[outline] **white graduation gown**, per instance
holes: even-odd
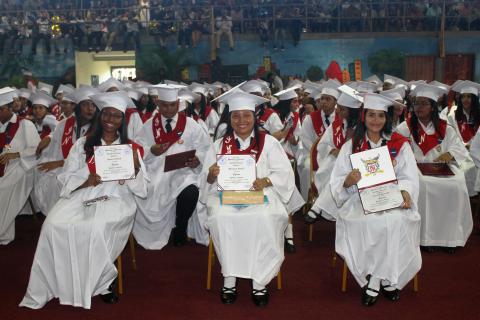
[[[278,272],[284,259],[284,232],[288,222],[288,216],[285,206],[291,197],[295,186],[294,175],[289,161],[280,143],[270,135],[266,135],[263,150],[257,162],[257,177],[261,178],[268,177],[274,185],[264,190],[269,202],[262,205],[238,206],[221,205],[216,183],[205,187],[209,189],[203,192],[202,199],[206,201],[208,212],[207,228],[209,229],[222,270],[222,274],[226,277],[231,276],[252,279],[261,285],[267,285]],[[216,154],[221,153],[222,140],[218,139],[215,143],[205,164],[204,176],[208,175],[208,169],[216,160]]]
[[[135,141],[143,146],[145,150],[144,160],[150,179],[148,187],[148,196],[144,199],[137,198],[138,211],[135,220],[133,233],[138,243],[146,249],[162,249],[168,242],[171,231],[175,226],[176,210],[176,203],[178,195],[189,185],[199,186],[200,175],[205,155],[212,143],[210,138],[202,127],[192,118],[187,117],[186,126],[181,138],[181,143],[175,143],[163,154],[159,156],[153,155],[150,151],[151,146],[155,144],[152,127],[153,118],[147,121],[137,136]],[[199,159],[201,164],[196,169],[184,168],[164,173],[165,156],[196,149],[196,155]],[[199,242],[204,244],[206,231],[200,233],[205,223],[198,220],[204,215],[197,215],[196,217],[192,216],[189,223],[200,223],[195,234],[200,236]]]
[[[480,172],[476,166],[475,166],[473,161],[470,156],[465,159],[461,164],[460,162],[460,167],[465,175],[466,183],[470,198],[474,196],[480,191],[475,187],[479,186],[480,189]],[[463,139],[460,132],[457,121],[455,119],[455,115],[456,107],[455,110],[451,110],[448,114],[446,121],[453,127],[459,138],[463,143]],[[467,141],[469,142],[464,142],[464,145],[468,148],[470,147],[471,141]]]
[[[220,119],[218,113],[212,108],[209,114],[206,118],[207,119],[203,120],[208,130],[209,135],[211,136],[213,135]],[[199,114],[195,111],[197,114],[197,115]]]
[[[40,138],[33,123],[27,119],[20,122],[18,130],[10,143],[10,150],[4,150],[4,152],[12,153],[19,152],[20,158],[10,161],[6,167],[4,176],[0,178],[0,245],[6,245],[14,239],[15,235],[15,218],[20,212],[26,203],[33,186],[33,168],[36,164],[35,151],[40,139]],[[18,120],[15,113],[9,121],[15,124]],[[6,123],[2,130],[6,130]]]
[[[147,178],[143,167],[134,180],[128,180],[122,185],[115,181],[102,183],[96,186],[75,190],[88,179],[89,171],[85,159],[84,145],[85,136],[75,143],[65,163],[64,171],[59,177],[63,185],[60,199],[49,213],[43,224],[32,266],[28,288],[20,306],[36,309],[42,308],[50,299],[59,298],[61,304],[91,309],[91,296],[107,293],[109,285],[118,276],[114,262],[123,250],[126,244],[133,225],[136,208],[134,197],[145,197],[147,193]],[[109,200],[96,203],[87,207],[83,206],[84,201],[96,198],[108,194]],[[119,144],[118,140],[113,144]]]
[[[361,203],[357,187],[353,186],[347,189],[342,186],[346,176],[351,172],[352,168],[349,157],[352,149],[352,139],[343,145],[334,166],[330,181],[333,197],[340,208],[336,223],[336,236],[335,247],[338,254],[343,257],[358,284],[362,287],[367,284],[366,276],[370,274],[376,278],[388,280],[396,289],[402,289],[415,275],[421,269],[421,257],[419,245],[420,219],[416,205],[418,194],[418,175],[414,156],[409,145],[405,143],[396,157],[397,163],[394,168],[400,189],[405,190],[410,194],[412,201],[412,209],[394,209],[384,212],[365,215]]]
[[[129,122],[127,128],[127,134],[129,138],[129,139],[134,140],[134,139],[141,130],[143,126],[143,122],[142,121],[139,113],[137,112],[133,112],[130,117]]]
[[[473,224],[471,212],[470,201],[464,174],[460,169],[453,165],[449,165],[455,176],[444,177],[426,176],[419,173],[420,179],[420,188],[418,204],[418,210],[422,218],[421,233],[420,241],[422,246],[438,246],[449,247],[464,246],[472,230]],[[451,126],[447,126],[445,137],[440,145],[434,148],[424,155],[422,151],[414,141],[410,134],[407,124],[404,122],[397,127],[397,132],[406,137],[409,137],[413,147],[415,158],[418,163],[432,163],[437,157],[446,152],[450,152],[454,157],[458,163],[462,163],[469,155],[463,144]],[[428,127],[426,131],[427,134],[433,134],[432,128]]]

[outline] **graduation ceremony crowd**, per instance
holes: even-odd
[[[225,83],[181,83],[167,80],[160,84],[109,78],[97,87],[61,85],[56,88],[44,82],[29,83],[28,88],[1,88],[0,94],[0,245],[7,245],[15,240],[15,220],[18,215],[41,213],[45,216],[32,265],[29,282],[20,306],[38,310],[55,297],[62,304],[90,309],[92,296],[100,295],[106,304],[119,301],[115,291],[118,273],[114,262],[123,250],[131,234],[139,245],[148,250],[160,250],[167,245],[182,246],[190,240],[202,245],[212,242],[225,279],[220,294],[222,304],[233,304],[237,297],[237,278],[252,279],[251,299],[256,306],[267,306],[270,297],[267,285],[279,272],[286,253],[295,253],[292,214],[302,214],[307,225],[325,219],[335,223],[335,251],[343,259],[362,290],[361,303],[371,307],[380,298],[397,302],[401,290],[422,268],[421,248],[426,252],[437,250],[454,254],[457,247],[465,246],[474,226],[470,200],[480,189],[480,132],[479,83],[459,79],[451,86],[435,81],[407,81],[385,74],[383,81],[377,76],[344,84],[332,79],[317,82],[292,80],[280,92],[272,92],[270,84],[260,79],[247,80],[233,87]],[[352,170],[349,155],[382,146],[388,147],[403,200],[402,207],[365,215],[356,184],[361,180],[360,171]],[[257,177],[251,189],[265,192],[264,204],[241,206],[222,205],[217,187],[220,168],[216,163],[218,154],[251,154],[255,156]],[[94,149],[97,145],[132,144],[136,175],[135,179],[103,182],[96,172]],[[422,163],[446,163],[452,172],[449,176],[423,175],[417,166]],[[166,157],[192,150],[196,152],[175,170],[165,171]]]

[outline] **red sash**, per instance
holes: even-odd
[[[61,146],[63,158],[66,159],[68,156],[70,150],[73,145],[73,137],[74,131],[75,117],[71,116],[66,120],[64,129],[61,142]]]
[[[425,155],[431,150],[441,143],[445,136],[447,124],[444,120],[439,120],[439,128],[440,132],[435,132],[431,135],[427,135],[423,128],[421,124],[418,125],[419,141],[417,144],[422,151],[423,154]],[[411,132],[410,122],[407,122],[409,128]]]
[[[126,122],[127,126],[129,123],[130,119],[132,115],[132,114],[137,113],[138,113],[138,110],[134,108],[127,108],[125,112]]]
[[[325,131],[326,130],[326,126],[324,125],[323,120],[321,114],[321,110],[319,110],[312,112],[310,115],[314,129],[317,135],[317,136],[321,136]],[[334,120],[332,121],[335,121],[337,117],[336,113],[332,113],[333,116],[334,114]]]
[[[176,126],[170,133],[165,132],[164,127],[163,129],[161,118],[161,114],[157,113],[152,122],[153,135],[155,140],[155,144],[163,144],[168,143],[168,147],[167,149],[178,141],[179,141],[184,132],[186,126],[187,118],[184,114],[179,113]]]
[[[276,112],[273,109],[265,107],[264,110],[264,112],[261,117],[257,117],[257,123],[260,127],[261,129],[265,130],[264,127],[265,124],[268,120],[271,115]]]
[[[49,135],[51,132],[51,131],[50,127],[46,126],[44,126],[43,125],[42,130],[39,134],[40,138],[42,139]]]
[[[206,106],[203,117],[201,117],[194,112],[192,117],[195,121],[199,122],[197,121],[201,118],[206,120],[210,113],[211,113],[212,109],[210,106]]]
[[[292,127],[290,128],[288,133],[287,134],[285,138],[285,141],[288,141],[290,139],[294,132],[299,121],[299,114],[298,112],[294,112],[293,121]]]
[[[404,143],[408,143],[409,142],[408,138],[407,138],[400,134],[396,132],[395,131],[387,142],[386,140],[386,146],[387,146],[392,160],[395,159],[398,154]],[[362,140],[362,141],[361,145],[355,150],[355,153],[365,151],[370,149],[370,146],[366,137]]]
[[[50,108],[50,111],[53,116],[54,115],[57,120],[59,120],[61,113],[60,105],[58,103],[54,105]]]
[[[6,130],[2,133],[0,133],[0,153],[2,153],[4,148],[9,145],[15,136],[16,133],[19,127],[20,122],[24,119],[17,116],[17,121],[14,123],[10,122],[8,125]],[[0,165],[0,177],[3,177],[5,173],[5,165],[1,164]]]
[[[464,143],[468,143],[475,135],[478,129],[478,125],[474,126],[470,124],[468,124],[466,120],[460,120],[462,121],[457,121],[457,124]]]
[[[266,132],[259,132],[259,140],[258,144],[254,137],[251,140],[250,146],[244,150],[240,150],[235,142],[235,138],[233,134],[226,136],[223,139],[221,154],[232,154],[236,155],[249,154],[254,154],[257,162],[263,150],[265,139]]]
[[[89,159],[86,159],[87,164],[89,171],[91,174],[95,174],[96,173],[95,158],[93,154]],[[133,150],[133,152],[137,152],[138,149],[140,153],[140,155],[143,159],[144,153],[144,151],[143,147],[130,140],[127,141],[129,142],[127,143],[132,144]]]
[[[150,119],[152,117],[153,113],[153,112],[146,111],[145,113],[140,112],[140,117],[143,123],[144,123]]]
[[[343,119],[337,116],[332,124],[333,138],[333,142],[336,148],[337,149],[341,149],[346,140],[346,135],[344,135],[343,130],[344,132],[343,127],[344,123]]]

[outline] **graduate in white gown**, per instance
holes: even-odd
[[[61,112],[67,117],[59,122],[54,132],[41,140],[37,147],[36,154],[39,158],[37,167],[35,170],[35,176],[33,193],[38,210],[46,216],[53,206],[59,199],[61,190],[63,186],[58,177],[63,171],[65,161],[67,158],[72,147],[77,140],[88,133],[98,112],[97,108],[90,98],[92,96],[98,93],[96,89],[84,87],[64,96],[62,103],[62,107],[68,100],[72,103],[74,107],[71,111]],[[69,104],[66,108],[70,108]]]
[[[414,156],[407,139],[397,133],[391,134],[391,121],[387,114],[387,108],[396,102],[380,95],[367,93],[364,99],[364,109],[361,120],[356,127],[354,137],[343,145],[334,166],[330,181],[333,197],[340,208],[336,224],[336,236],[335,247],[338,254],[343,257],[358,284],[362,287],[362,304],[368,307],[376,303],[380,290],[388,300],[395,301],[399,299],[399,292],[421,268],[421,257],[419,245],[420,217],[417,211],[418,183],[418,173]],[[404,201],[401,208],[365,215],[356,185],[361,179],[360,171],[352,168],[349,155],[384,145],[388,147],[398,182]]]
[[[192,117],[196,121],[202,120],[207,126],[209,135],[212,137],[219,121],[219,115],[208,103],[207,97],[208,93],[208,88],[200,84],[196,84],[189,87],[190,90],[198,95],[196,99],[187,107],[186,112],[187,116]]]
[[[12,108],[14,90],[9,88],[4,88],[0,90],[0,209],[0,245],[6,245],[14,239],[15,235],[15,218],[20,212],[26,203],[33,186],[33,168],[36,164],[35,152],[36,146],[39,143],[40,139],[35,127],[31,121],[22,118],[13,113]]]
[[[304,219],[307,224],[313,224],[319,219],[320,215],[328,220],[335,221],[338,214],[338,208],[332,196],[329,182],[333,167],[336,161],[339,152],[344,143],[352,137],[354,129],[359,119],[359,109],[362,103],[346,93],[342,92],[337,101],[337,115],[334,122],[327,128],[320,141],[317,148],[317,162],[319,166],[315,174],[315,185],[319,193],[318,197],[307,214]]]
[[[288,222],[288,214],[285,208],[295,188],[294,175],[287,157],[280,143],[273,137],[260,131],[254,117],[255,105],[266,102],[263,98],[238,91],[229,97],[230,118],[228,127],[224,137],[216,141],[205,164],[207,181],[207,191],[203,193],[202,200],[207,202],[208,216],[207,225],[221,266],[224,279],[224,285],[221,291],[221,302],[228,304],[235,302],[237,296],[236,277],[253,280],[252,300],[258,307],[268,304],[269,295],[266,286],[279,271],[284,259],[284,232]],[[263,205],[239,206],[221,205],[216,182],[220,169],[216,163],[216,154],[255,154],[257,161],[256,166],[257,178],[252,185],[255,190],[263,190],[268,199]]]
[[[105,303],[113,303],[117,301],[112,283],[117,276],[117,271],[114,262],[125,246],[133,226],[136,209],[134,197],[145,197],[147,193],[146,172],[141,166],[139,155],[143,152],[142,148],[128,139],[125,117],[126,102],[115,93],[103,93],[91,98],[101,110],[97,118],[91,134],[78,140],[72,148],[64,166],[64,171],[59,177],[63,184],[61,197],[49,213],[43,224],[32,265],[29,283],[24,297],[19,306],[35,309],[41,308],[50,300],[57,297],[62,304],[90,309],[92,297],[100,294]],[[94,146],[132,143],[134,152],[135,179],[103,182],[96,173],[94,150]],[[98,200],[87,206],[83,202],[94,199]],[[100,200],[105,195],[108,199]]]
[[[464,145],[452,127],[438,117],[436,102],[442,92],[434,86],[426,85],[418,85],[413,92],[415,96],[414,110],[409,121],[405,121],[397,127],[397,132],[410,139],[417,163],[427,163],[440,162],[447,163],[454,174],[453,176],[433,176],[420,174],[420,188],[418,204],[418,210],[422,217],[421,234],[421,244],[428,251],[433,251],[433,246],[446,247],[447,252],[454,253],[457,246],[464,246],[472,230],[473,224],[469,196],[466,184],[464,172],[459,168],[463,162],[470,157]]]
[[[199,194],[198,187],[201,183],[200,176],[205,155],[212,143],[210,138],[203,128],[194,120],[179,112],[178,89],[166,87],[156,87],[159,97],[159,111],[154,117],[147,121],[135,140],[145,148],[145,162],[150,178],[148,194],[147,199],[137,199],[138,211],[135,222],[133,233],[138,243],[146,249],[161,249],[168,243],[171,233],[173,233],[173,244],[180,247],[186,243],[188,222],[195,210]],[[187,160],[186,167],[165,172],[165,160],[167,156],[196,149],[195,156]],[[198,217],[200,225],[204,225],[206,217]]]

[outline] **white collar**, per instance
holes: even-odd
[[[252,130],[251,134],[244,140],[241,138],[234,132],[234,138],[239,140],[240,146],[240,150],[244,150],[248,148],[250,146],[251,142],[251,140],[254,136],[254,130]]]
[[[178,118],[178,113],[176,113],[174,117],[168,119],[172,119],[171,123],[176,123]],[[163,124],[166,124],[168,118],[166,118],[162,115],[161,114],[161,119]]]
[[[119,137],[110,145],[115,145],[120,144],[120,137]],[[103,138],[101,139],[102,145],[107,145],[105,141],[104,142]]]

